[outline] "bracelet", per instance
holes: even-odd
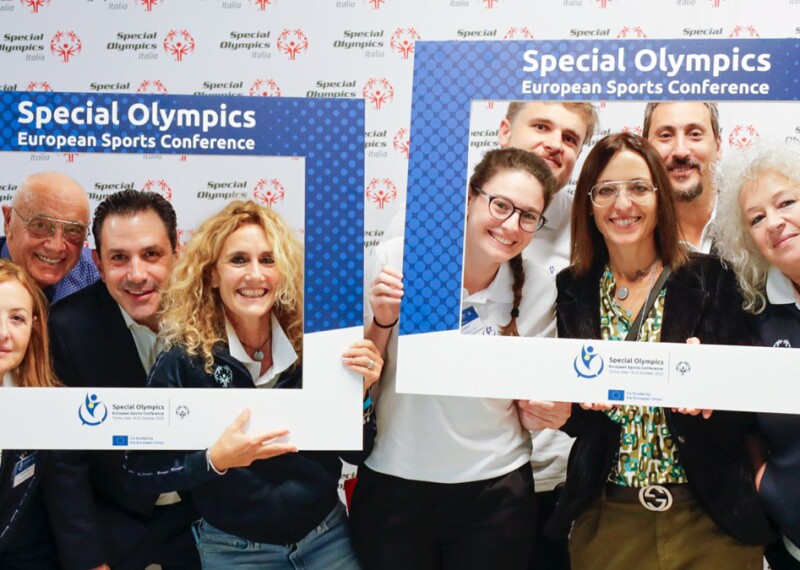
[[[207,467],[207,471],[212,471],[218,475],[222,476],[227,473],[228,469],[222,470],[224,471],[219,471],[213,463],[211,459],[211,453],[210,448],[207,448],[205,452],[206,463]]]
[[[376,320],[376,319],[373,315],[373,322],[378,328],[385,329],[390,329],[394,327],[398,322],[399,321],[399,317],[393,322],[390,324],[386,325],[382,324]]]

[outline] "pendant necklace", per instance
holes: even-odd
[[[258,347],[254,347],[246,344],[240,341],[243,346],[250,349],[254,351],[253,355],[253,359],[257,361],[262,361],[265,355],[262,349],[269,343],[272,337],[271,332],[267,339]]]

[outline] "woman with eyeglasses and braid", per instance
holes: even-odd
[[[402,296],[402,239],[390,239],[376,249],[371,276],[366,333],[387,355],[382,381],[372,395],[377,407],[378,433],[373,451],[360,471],[351,506],[354,545],[365,569],[418,569],[527,568],[535,533],[536,509],[530,461],[531,443],[529,429],[560,426],[569,414],[570,405],[541,402],[519,404],[521,409],[511,400],[397,394],[395,388],[397,324]],[[523,260],[521,255],[545,221],[543,214],[554,192],[555,180],[545,161],[532,153],[514,148],[487,152],[470,179],[466,213],[462,299],[462,334],[554,337],[554,277]]]

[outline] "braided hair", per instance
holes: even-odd
[[[507,325],[500,327],[500,334],[504,336],[519,336],[516,321],[519,315],[519,307],[522,297],[522,291],[525,281],[525,275],[522,255],[518,254],[508,262],[512,271],[513,279],[512,291],[513,293],[513,304],[510,313],[511,319]]]

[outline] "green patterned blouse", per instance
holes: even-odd
[[[684,470],[680,463],[676,446],[667,424],[662,407],[621,405],[605,412],[612,421],[621,425],[622,429],[617,460],[609,475],[609,481],[622,486],[638,488],[652,484],[687,483]],[[636,317],[619,306],[614,298],[615,283],[613,275],[607,265],[600,284],[600,306],[601,332],[603,340],[624,340]],[[638,341],[660,342],[666,288],[662,288],[657,299],[642,325]]]

